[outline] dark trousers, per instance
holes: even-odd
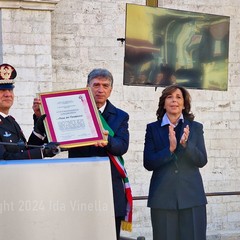
[[[207,224],[206,213],[206,205],[202,205],[204,206],[200,206],[192,208],[179,210],[167,210],[151,208],[151,217],[153,233],[153,240],[206,240],[206,228]]]

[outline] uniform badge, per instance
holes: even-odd
[[[6,137],[10,137],[11,135],[11,133],[5,131],[4,135],[2,136]]]

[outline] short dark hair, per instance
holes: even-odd
[[[106,69],[100,68],[95,68],[97,69],[93,69],[88,75],[87,82],[87,84],[90,84],[90,81],[95,78],[101,77],[103,78],[107,78],[111,83],[111,87],[113,84],[113,77],[111,73],[111,72]]]

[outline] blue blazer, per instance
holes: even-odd
[[[179,143],[173,155],[169,149],[170,144],[168,135],[169,133],[168,125],[161,126],[161,121],[158,121],[148,124],[146,130],[144,152],[144,166],[148,171],[153,171],[150,184],[148,200],[148,206],[152,208],[169,209],[184,209],[207,204],[205,193],[201,176],[199,169],[207,164],[207,155],[204,141],[202,124],[197,122],[184,119],[184,123],[182,123],[181,132],[181,137],[183,133],[183,128],[189,124],[190,132],[186,148],[182,147]]]
[[[107,99],[107,104],[105,109],[102,114],[104,118],[115,134],[114,137],[108,136],[108,144],[105,148],[92,146],[80,147],[69,149],[69,157],[72,158],[81,157],[104,156],[108,156],[107,153],[108,152],[116,156],[122,155],[126,153],[128,149],[129,143],[129,136],[128,125],[129,115],[125,112],[117,108],[113,105]],[[114,202],[115,214],[116,217],[120,217],[125,216],[126,212],[126,203],[127,203],[125,195],[123,182],[121,176],[114,165],[109,159],[111,166],[111,172],[113,191]]]

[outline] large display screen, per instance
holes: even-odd
[[[124,60],[124,85],[149,86],[167,86],[172,84],[176,84],[191,88],[215,90],[227,90],[228,84],[228,62],[230,17],[217,15],[153,7],[131,4],[126,4],[126,11],[125,55]]]

